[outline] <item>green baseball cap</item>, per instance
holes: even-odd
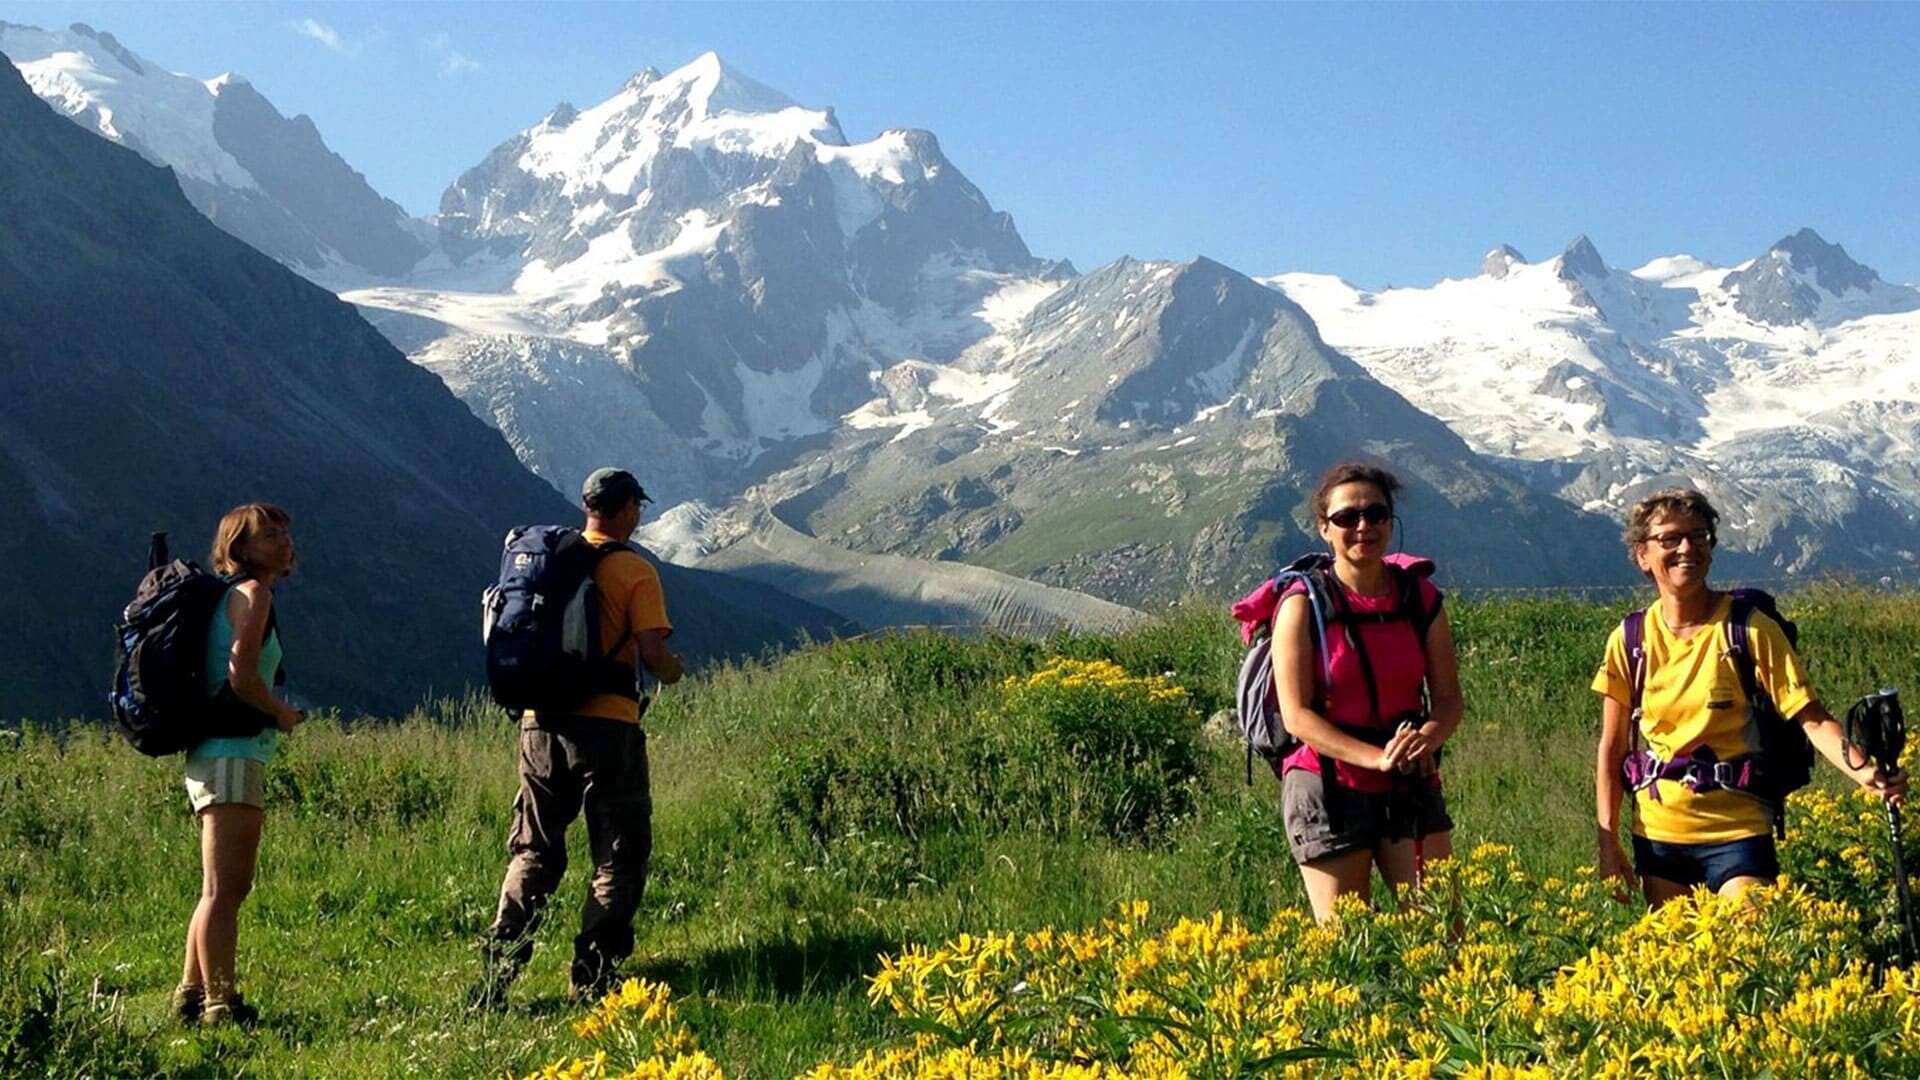
[[[628,471],[612,467],[603,467],[592,472],[585,480],[582,490],[582,502],[590,509],[617,509],[631,499],[647,502],[652,501],[634,476]]]

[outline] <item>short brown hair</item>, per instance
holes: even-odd
[[[228,512],[219,523],[209,559],[215,573],[227,575],[251,572],[252,568],[244,564],[237,551],[247,541],[270,524],[290,527],[292,520],[288,512],[275,505],[255,502],[242,505]]]
[[[1371,484],[1381,491],[1391,511],[1394,506],[1394,495],[1404,487],[1391,472],[1379,464],[1363,460],[1353,459],[1337,463],[1326,471],[1311,496],[1311,508],[1316,524],[1325,518],[1331,491],[1344,484],[1358,482]]]
[[[1706,527],[1711,543],[1717,543],[1717,522],[1720,515],[1703,493],[1695,489],[1675,487],[1656,491],[1637,501],[1628,512],[1622,538],[1628,549],[1631,560],[1635,549],[1650,538],[1653,518],[1685,514],[1699,519]]]

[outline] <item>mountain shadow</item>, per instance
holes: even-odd
[[[35,97],[11,63],[0,61],[0,515],[0,555],[12,581],[0,595],[0,719],[101,715],[112,661],[112,625],[143,569],[149,530],[169,530],[175,551],[203,557],[220,513],[250,499],[277,502],[293,512],[302,568],[279,592],[291,687],[317,703],[394,714],[436,692],[455,692],[479,677],[478,591],[495,576],[502,534],[516,523],[577,521],[579,512],[517,462],[508,445],[427,372],[410,363],[348,305],[214,226],[188,203],[171,172],[72,124]],[[714,577],[668,567],[668,609],[684,624],[675,644],[693,657],[756,651],[801,633],[830,634],[846,623],[763,588],[722,581],[732,600],[707,587]]]

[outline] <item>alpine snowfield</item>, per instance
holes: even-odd
[[[1753,549],[1766,546],[1780,519],[1767,506],[1793,499],[1813,522],[1836,527],[1870,501],[1896,510],[1897,535],[1910,535],[1920,497],[1901,477],[1917,466],[1913,422],[1920,408],[1920,289],[1890,284],[1805,229],[1738,267],[1717,268],[1685,254],[1654,260],[1631,272],[1608,267],[1584,236],[1554,259],[1530,264],[1509,247],[1489,253],[1480,276],[1423,287],[1367,292],[1335,277],[1292,272],[1265,280],[1310,311],[1327,342],[1464,436],[1473,447],[1592,510],[1615,513],[1657,480],[1691,482],[1729,495],[1734,537]],[[1802,544],[1775,559],[1782,569],[1805,569],[1818,545]],[[1907,559],[1911,541],[1877,545],[1876,559]]]

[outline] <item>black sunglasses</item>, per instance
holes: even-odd
[[[1384,503],[1372,503],[1362,507],[1346,507],[1325,516],[1325,520],[1337,527],[1344,529],[1353,529],[1363,520],[1370,525],[1381,525],[1392,519],[1393,513],[1391,507]]]
[[[1645,543],[1656,544],[1663,550],[1675,550],[1683,540],[1690,540],[1695,548],[1711,548],[1716,546],[1717,539],[1711,531],[1702,529],[1698,530],[1651,535],[1646,538]]]

